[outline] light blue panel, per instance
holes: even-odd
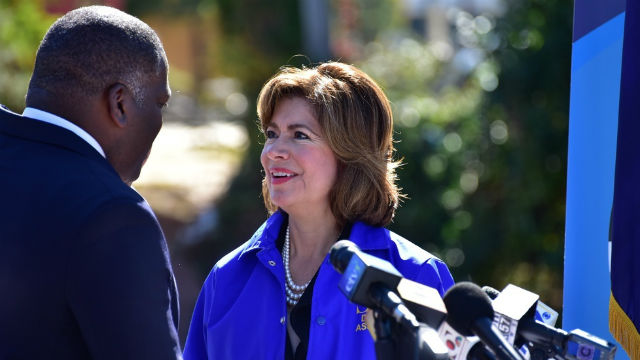
[[[614,43],[621,42],[623,38],[624,26],[624,12],[623,12],[602,25],[584,37],[573,43],[572,54],[572,79],[576,70],[580,69],[588,62],[600,53],[604,51]],[[619,66],[621,72],[621,53],[620,51]],[[622,47],[619,48],[621,52]]]
[[[608,304],[610,292],[610,280],[608,262],[608,238],[614,183],[616,148],[624,21],[624,12],[573,43],[570,110],[566,214],[563,328],[567,330],[578,328],[614,342],[608,328]],[[624,352],[619,347],[617,359],[625,359]]]

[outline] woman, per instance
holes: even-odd
[[[400,195],[395,183],[397,162],[393,161],[393,122],[389,102],[378,85],[367,75],[353,66],[332,62],[308,69],[285,68],[266,83],[259,96],[258,113],[265,139],[261,162],[264,169],[263,194],[265,204],[271,215],[250,240],[220,260],[214,267],[205,282],[195,308],[184,352],[185,359],[375,359],[374,343],[365,325],[365,309],[349,302],[337,287],[341,275],[330,266],[327,253],[338,239],[348,238],[366,252],[389,261],[406,277],[437,289],[441,295],[454,283],[445,264],[417,246],[384,228],[392,220]]]

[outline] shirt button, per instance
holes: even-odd
[[[283,324],[285,323],[285,317],[284,316],[280,318],[280,323]]]
[[[326,318],[322,316],[318,316],[316,319],[317,324],[322,326],[326,324]]]
[[[275,266],[276,265],[275,261],[271,260],[268,261],[270,262],[268,262],[270,266]]]

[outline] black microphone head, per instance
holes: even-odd
[[[444,296],[443,300],[447,309],[447,323],[452,326],[455,330],[464,336],[470,336],[475,335],[471,329],[474,322],[481,318],[488,318],[493,320],[494,312],[490,299],[480,287],[470,282],[460,282],[449,289]]]
[[[495,300],[498,296],[500,293],[500,291],[496,290],[496,289],[489,286],[483,286],[482,289],[485,293],[491,300]]]
[[[330,254],[330,261],[333,266],[338,272],[342,274],[345,270],[350,261],[353,254],[360,251],[359,247],[354,243],[349,240],[344,239],[338,241],[331,247]]]

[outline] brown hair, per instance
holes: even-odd
[[[358,220],[374,226],[386,226],[393,218],[399,199],[403,197],[395,183],[397,177],[395,171],[400,162],[393,160],[393,120],[389,101],[379,86],[364,72],[353,66],[336,62],[327,62],[312,68],[283,68],[262,87],[257,106],[262,132],[268,127],[277,104],[283,98],[298,97],[305,98],[313,109],[328,144],[338,160],[338,169],[336,181],[329,195],[330,206],[339,226]],[[265,204],[270,214],[278,209],[271,201],[265,179],[261,187]]]

